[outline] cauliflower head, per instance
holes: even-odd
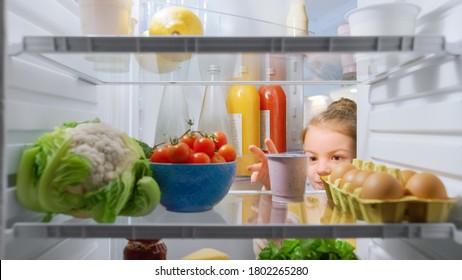
[[[67,123],[51,132],[43,135],[30,147],[23,152],[18,171],[16,192],[18,199],[23,205],[32,210],[49,214],[56,214],[60,213],[82,218],[93,218],[96,222],[113,223],[118,215],[129,216],[139,216],[148,214],[157,206],[160,200],[160,190],[152,176],[149,164],[138,142],[123,132],[97,120],[92,122],[76,123]]]

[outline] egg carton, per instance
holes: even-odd
[[[419,199],[415,197],[411,197],[414,199],[408,202],[406,211],[405,215],[407,221],[412,222],[445,222],[448,218],[457,200],[453,198],[445,199]]]
[[[332,192],[331,188],[331,184],[328,178],[329,177],[321,177],[322,182],[323,180],[324,187],[326,194],[328,200],[335,203]]]
[[[442,200],[432,199],[420,199],[414,196],[405,196],[399,199],[389,200],[363,199],[359,197],[360,188],[356,189],[353,193],[348,192],[348,183],[341,190],[339,187],[340,183],[338,178],[333,184],[327,178],[324,182],[326,193],[329,200],[336,206],[344,212],[351,214],[357,220],[362,220],[369,223],[388,223],[411,222],[444,222],[447,220],[456,200],[451,198]]]
[[[335,183],[333,184],[332,184],[328,181],[324,181],[325,188],[328,198],[328,199],[332,200],[335,205],[345,212],[349,212],[349,206],[347,198],[347,193],[343,191],[339,188],[340,179],[337,179]]]
[[[364,220],[364,216],[359,201],[359,190],[352,194],[348,195],[348,202],[350,206],[350,210],[353,216],[358,220]]]
[[[345,212],[339,207],[335,205],[330,205],[329,203],[329,207],[326,207],[322,217],[321,216],[320,222],[323,224],[353,224],[357,222],[357,220],[349,213]]]
[[[397,223],[405,221],[405,214],[407,206],[407,201],[405,198],[394,200],[388,200],[362,199],[358,197],[354,196],[353,201],[356,201],[356,210],[355,212],[358,220],[363,220],[369,223]]]

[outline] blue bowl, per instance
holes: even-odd
[[[217,204],[226,196],[233,182],[236,170],[236,162],[229,162],[228,163],[190,164],[151,163],[151,169],[153,173],[153,177],[159,185],[161,192],[161,198],[160,202],[167,210],[177,212],[199,212],[211,210]]]

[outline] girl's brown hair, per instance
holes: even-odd
[[[342,134],[349,136],[356,141],[357,117],[356,110],[357,112],[357,107],[355,102],[346,98],[342,98],[338,100],[331,103],[327,108],[327,109],[316,116],[313,117],[303,131],[302,136],[302,142],[305,136],[308,131],[310,126],[324,126],[329,125],[329,128],[334,130]]]

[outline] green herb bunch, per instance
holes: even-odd
[[[355,247],[345,240],[337,239],[287,239],[282,242],[281,248],[278,248],[274,241],[270,240],[269,245],[260,252],[258,259],[263,260],[356,260],[358,259],[354,251]]]

